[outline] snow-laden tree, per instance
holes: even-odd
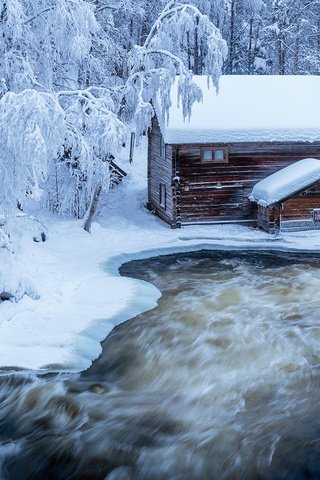
[[[12,0],[0,2],[0,97],[6,93],[1,104],[1,138],[1,191],[0,214],[4,211],[8,219],[18,203],[22,207],[25,195],[39,196],[39,180],[44,187],[47,169],[43,166],[49,161],[49,172],[72,143],[75,152],[81,152],[82,178],[86,178],[86,191],[90,189],[89,164],[102,179],[103,169],[98,167],[96,159],[100,152],[96,152],[99,141],[95,142],[95,151],[93,155],[92,144],[97,138],[89,121],[86,127],[92,143],[86,144],[84,128],[79,128],[75,114],[71,120],[70,106],[54,94],[61,88],[68,89],[82,87],[89,83],[91,74],[95,68],[100,69],[91,54],[94,39],[99,39],[101,29],[94,14],[95,6],[83,0],[59,0],[52,2],[45,0]],[[106,119],[101,102],[95,131],[101,133],[98,124],[104,121],[109,125],[110,111]],[[50,143],[55,138],[59,140],[61,149],[59,156]],[[16,96],[11,92],[18,92],[27,87],[33,88]],[[13,142],[13,137],[18,134],[21,141]],[[37,90],[47,92],[40,95]],[[7,161],[9,168],[3,168]],[[51,127],[49,132],[44,129]]]
[[[34,39],[32,32],[26,23],[26,17],[22,2],[19,0],[0,0],[0,97],[8,90],[18,91],[32,85],[34,81],[34,74],[32,62],[30,56],[32,52],[30,47],[33,43]]]
[[[29,48],[36,53],[33,59],[37,80],[45,89],[58,90],[62,88],[75,88],[88,86],[89,79],[94,60],[91,56],[91,52],[94,36],[98,36],[99,26],[94,13],[95,7],[91,4],[83,0],[57,0],[53,3],[46,0],[25,1],[25,24],[31,28],[33,33],[33,45]]]
[[[48,165],[52,158],[56,156],[62,145],[61,139],[65,137],[65,129],[64,112],[58,103],[51,94],[37,92],[33,90],[25,90],[18,94],[11,92],[6,93],[0,101],[0,211],[5,215],[7,223],[11,221],[17,205],[23,206],[26,196],[39,200],[47,175]]]
[[[85,215],[93,199],[103,191],[107,192],[109,188],[110,176],[109,160],[114,157],[119,151],[126,138],[126,128],[114,112],[114,104],[107,89],[99,88],[92,88],[87,90],[71,91],[65,91],[59,92],[58,97],[61,105],[63,106],[66,124],[66,130],[62,154],[52,162],[47,188],[49,205],[54,211],[70,213],[80,218]]]
[[[46,0],[0,0],[0,96],[5,90],[18,91],[29,87],[49,91],[68,88],[88,87],[90,80],[90,76],[101,68],[92,54],[93,42],[99,40],[103,32],[95,16],[95,6],[85,0],[57,0],[53,2]]]
[[[269,4],[268,13],[265,20],[266,25],[263,32],[262,44],[268,45],[265,49],[269,67],[267,72],[277,74],[319,74],[320,44],[319,40],[320,26],[319,14],[320,10],[320,4],[319,0],[298,0],[294,1],[290,0],[268,0]]]
[[[200,101],[202,96],[198,88],[192,81],[192,66],[199,64],[202,72],[212,79],[214,85],[218,88],[218,83],[222,70],[223,63],[227,53],[227,46],[218,29],[212,24],[207,16],[202,14],[197,7],[191,4],[185,4],[174,0],[169,2],[153,25],[142,46],[134,46],[130,54],[130,69],[128,78],[125,85],[122,103],[127,107],[126,112],[133,106],[134,125],[139,135],[149,127],[153,112],[151,102],[160,101],[163,110],[166,114],[170,105],[170,89],[176,75],[179,74],[179,97],[182,103],[184,116],[190,116],[193,101]]]

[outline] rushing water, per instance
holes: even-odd
[[[104,343],[102,356],[82,375],[50,375],[39,377],[21,373],[0,375],[0,480],[59,479],[160,480],[222,479],[275,480],[318,480],[320,474],[320,258],[307,255],[219,253],[199,252],[128,263],[120,273],[153,282],[163,293],[159,307],[114,329]]]

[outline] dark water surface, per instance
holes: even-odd
[[[121,274],[150,281],[164,293],[158,307],[115,328],[104,342],[102,356],[82,375],[53,374],[45,376],[3,373],[0,377],[0,480],[54,479],[84,480],[191,480],[195,479],[302,480],[320,480],[320,257],[312,255],[198,252],[132,262],[121,267]]]

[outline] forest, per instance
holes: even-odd
[[[89,231],[93,215],[100,196],[107,194],[112,178],[111,160],[116,158],[130,131],[136,132],[137,143],[149,127],[153,113],[152,100],[160,100],[164,112],[168,111],[170,87],[176,75],[180,77],[179,90],[185,116],[189,116],[193,102],[201,100],[201,93],[192,81],[192,74],[207,74],[217,88],[221,74],[272,74],[277,75],[300,74],[318,74],[320,61],[320,6],[318,0],[196,0],[192,2],[139,0],[135,1],[89,0],[0,0],[0,126],[1,132],[0,167],[0,205],[3,218],[2,244],[10,231],[10,222],[29,199],[40,201],[44,209],[86,219],[85,228]]]

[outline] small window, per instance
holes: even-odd
[[[212,161],[213,159],[213,151],[210,149],[206,150],[203,150],[203,156],[202,160],[205,161]]]
[[[159,189],[159,200],[160,206],[166,209],[166,188],[165,184],[161,183],[160,182]]]
[[[224,163],[228,163],[228,148],[226,147],[202,147],[201,150],[201,162],[205,163],[207,162]]]
[[[225,159],[225,152],[222,148],[221,150],[214,150],[214,160],[216,161],[220,161]]]
[[[166,156],[166,148],[164,140],[162,136],[161,135],[160,146],[160,154],[161,158],[165,160]]]

